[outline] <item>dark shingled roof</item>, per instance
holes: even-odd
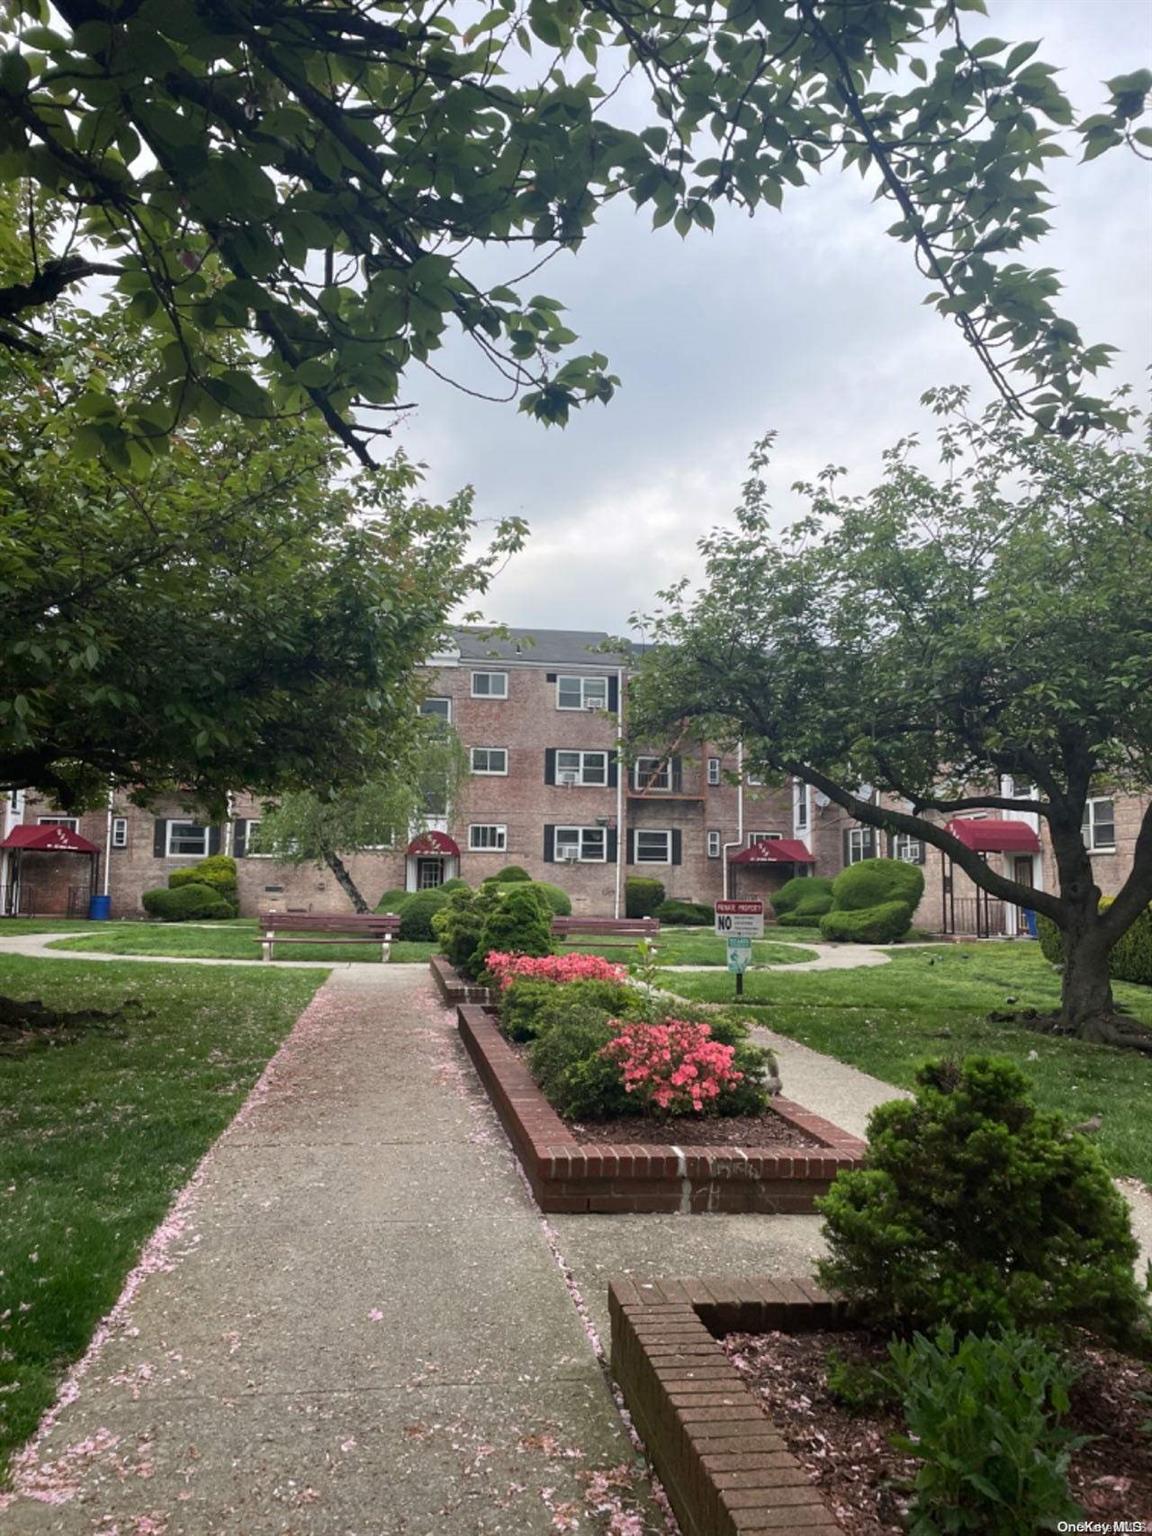
[[[505,639],[483,630],[459,629],[454,632],[461,659],[469,662],[496,661],[547,664],[561,666],[584,665],[601,670],[623,664],[628,658],[613,652],[603,652],[593,649],[612,638],[605,632],[518,628],[508,627]]]

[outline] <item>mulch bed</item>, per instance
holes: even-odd
[[[773,1423],[822,1491],[847,1536],[902,1536],[906,1530],[907,1488],[915,1474],[915,1462],[892,1448],[889,1436],[903,1428],[899,1415],[882,1409],[853,1414],[829,1394],[825,1383],[828,1352],[855,1364],[881,1366],[888,1360],[885,1342],[861,1330],[804,1333],[732,1334],[721,1342],[730,1360],[761,1399]],[[1141,1428],[1152,1416],[1152,1401],[1140,1399],[1152,1391],[1152,1369],[1119,1352],[1085,1342],[1074,1351],[1082,1372],[1073,1390],[1069,1423],[1075,1432],[1096,1437],[1072,1454],[1069,1477],[1073,1495],[1093,1520],[1148,1520],[1152,1515],[1152,1437]]]
[[[576,1143],[625,1145],[640,1143],[659,1146],[720,1146],[813,1148],[823,1145],[799,1128],[789,1124],[770,1110],[759,1116],[677,1116],[670,1121],[642,1116],[629,1116],[598,1122],[565,1121]]]
[[[110,1011],[91,1009],[62,1013],[35,1000],[22,1000],[0,997],[0,1054],[11,1055],[30,1049],[74,1042],[93,1029],[116,1032],[115,1026],[131,1023],[129,1014],[135,1011],[137,1017],[144,1004],[134,999],[127,1000],[120,1009]]]

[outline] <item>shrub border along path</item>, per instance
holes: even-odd
[[[463,1041],[520,1160],[537,1201],[544,1212],[614,1212],[810,1214],[839,1171],[855,1167],[866,1152],[863,1141],[789,1100],[777,1096],[772,1109],[790,1124],[816,1138],[819,1148],[768,1152],[758,1148],[692,1147],[683,1151],[658,1144],[582,1145],[573,1142],[567,1127],[545,1099],[526,1066],[502,1037],[491,1013],[474,1002],[458,1007],[458,1025]]]
[[[844,1308],[810,1280],[685,1279],[643,1283],[617,1276],[609,1284],[612,1372],[685,1536],[743,1536],[747,1533],[798,1530],[805,1536],[832,1536],[842,1530],[824,1499],[716,1340],[729,1332],[805,1331],[836,1326],[845,1320]]]

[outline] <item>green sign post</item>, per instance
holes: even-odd
[[[736,997],[742,997],[744,973],[751,961],[752,947],[753,941],[751,937],[737,937],[727,936],[726,940],[727,956],[727,970],[736,975]]]

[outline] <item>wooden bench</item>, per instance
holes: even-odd
[[[551,925],[551,933],[573,947],[632,947],[645,938],[652,939],[660,934],[660,922],[653,918],[631,919],[618,919],[587,917],[555,917]],[[585,934],[589,937],[574,937]]]
[[[397,914],[305,914],[286,912],[267,912],[259,915],[261,935],[255,942],[261,943],[264,961],[273,961],[276,944],[344,945],[349,944],[372,944],[380,947],[382,961],[388,961],[391,942],[397,937],[401,920]]]

